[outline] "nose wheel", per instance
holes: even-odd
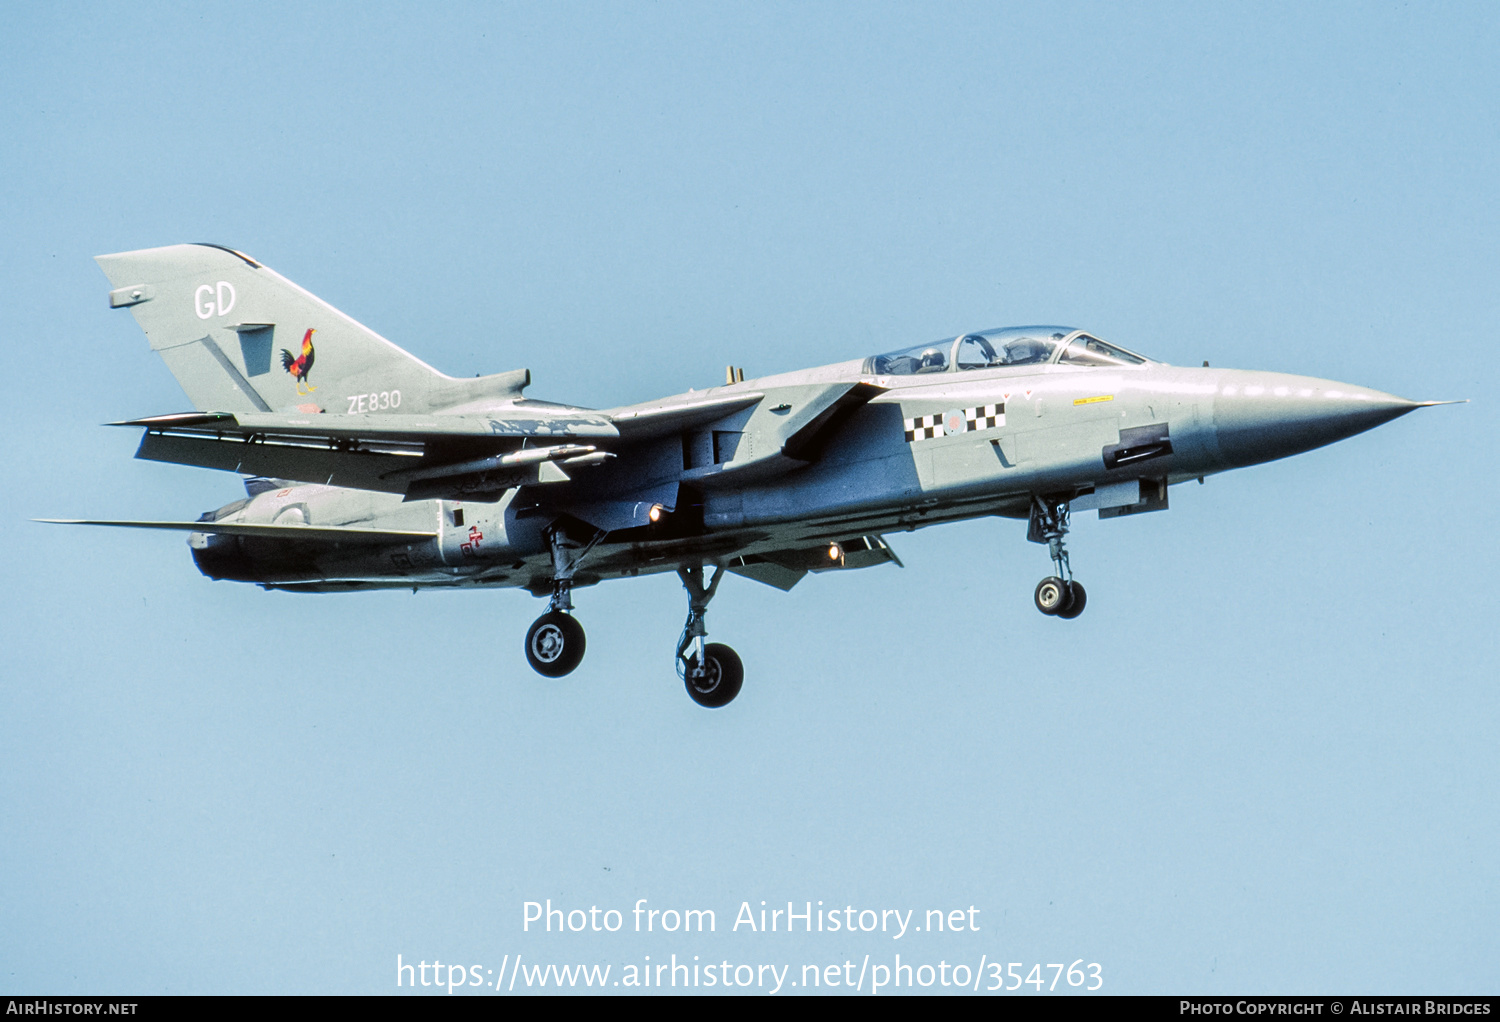
[[[1074,618],[1081,614],[1086,604],[1086,592],[1082,584],[1075,581],[1067,582],[1059,577],[1053,576],[1043,579],[1038,585],[1034,593],[1034,600],[1038,610],[1047,615],[1070,619]]]
[[[1043,579],[1034,590],[1034,603],[1042,614],[1068,619],[1077,618],[1085,608],[1087,597],[1083,585],[1073,580],[1064,538],[1069,530],[1069,507],[1067,502],[1033,497],[1027,540],[1048,545],[1056,574]]]

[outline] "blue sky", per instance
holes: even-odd
[[[1099,962],[1108,992],[1495,992],[1498,816],[1494,329],[1500,273],[1500,17],[1491,5],[583,5],[128,5],[18,8],[0,42],[0,251],[9,371],[0,522],[5,670],[0,690],[0,990],[8,993],[395,992],[395,962],[611,964],[692,958],[784,965],[902,962]],[[128,315],[110,311],[92,255],[186,241],[239,247],[449,374],[532,369],[531,396],[604,407],[716,384],[730,362],[754,375],[822,364],[1002,323],[1071,322],[1164,361],[1306,373],[1423,399],[1466,398],[1316,452],[1174,489],[1169,513],[1077,524],[1070,549],[1090,607],[1071,625],[1037,615],[1029,595],[1049,564],[1016,521],[985,520],[890,537],[907,566],[808,580],[788,595],[731,577],[709,614],[711,636],[740,650],[748,680],[733,707],[710,714],[689,703],[671,665],[686,600],[671,577],[610,583],[575,594],[590,654],[567,680],[533,676],[519,646],[541,604],[520,592],[288,596],[200,577],[179,537],[33,525],[31,517],[185,518],[238,497],[235,477],[132,460],[136,436],[98,424],[187,406]],[[729,929],[742,901],[903,910],[978,908],[978,933],[757,934]],[[523,933],[524,902],[714,909],[713,935]]]

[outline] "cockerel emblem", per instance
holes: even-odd
[[[318,388],[308,383],[308,376],[314,364],[315,356],[312,338],[315,328],[308,328],[302,341],[300,355],[294,357],[290,350],[282,349],[281,356],[283,369],[295,377],[298,395],[307,395]],[[304,392],[302,388],[305,383],[308,387]]]

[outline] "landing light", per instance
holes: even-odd
[[[838,543],[832,543],[828,549],[828,556],[830,560],[835,562],[840,561],[843,557],[843,552]]]
[[[653,504],[649,510],[648,517],[650,522],[655,523],[660,521],[665,511],[664,506],[660,504]]]

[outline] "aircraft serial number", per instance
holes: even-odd
[[[355,395],[348,396],[349,405],[348,414],[357,414],[391,409],[399,407],[401,403],[401,392],[396,390]]]

